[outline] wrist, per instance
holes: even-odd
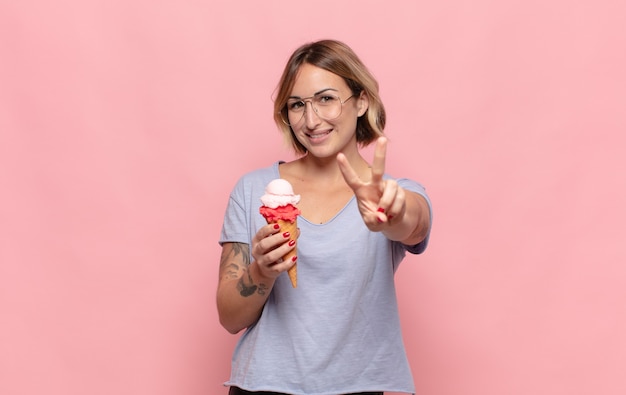
[[[263,270],[256,260],[253,260],[249,267],[249,270],[251,278],[254,284],[261,286],[269,287],[273,286],[274,282],[275,282],[275,278],[264,274]]]

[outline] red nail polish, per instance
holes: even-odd
[[[293,256],[292,259],[293,262],[297,261],[297,256]]]
[[[383,213],[385,212],[385,209],[383,208],[378,208],[378,210],[376,211]]]
[[[288,244],[290,246],[294,246],[296,243],[296,241],[294,240],[290,240]]]
[[[388,218],[390,220],[395,216],[389,215]]]
[[[284,232],[283,235],[284,238],[288,238],[290,237],[290,233],[288,232]]]
[[[380,223],[383,223],[383,220],[379,217],[377,217],[377,221]]]
[[[274,229],[278,229],[276,230],[280,229],[280,225],[278,224],[274,224]]]

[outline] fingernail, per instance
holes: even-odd
[[[290,240],[288,244],[290,245],[288,246],[293,246],[297,243],[296,242],[295,240]]]
[[[389,215],[388,218],[390,220],[395,216]]]
[[[377,217],[377,221],[380,223],[383,223],[383,220],[379,217]]]
[[[293,262],[296,262],[297,260],[297,256],[293,256],[292,259]]]
[[[280,225],[278,224],[274,224],[274,229],[278,230],[279,228],[280,230]]]
[[[288,238],[290,237],[290,233],[289,232],[285,232],[284,234],[283,232],[283,236],[284,238]]]
[[[385,212],[385,209],[383,208],[378,208],[378,210],[376,211],[383,213]]]

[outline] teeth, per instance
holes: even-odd
[[[330,132],[325,132],[321,133],[313,134],[309,134],[307,135],[311,138],[318,138],[326,135]]]

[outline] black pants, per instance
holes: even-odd
[[[253,392],[244,390],[237,387],[230,387],[229,395],[290,395],[281,393],[273,392],[262,391],[258,392]],[[383,395],[383,392],[361,392],[363,393],[345,394],[346,395]]]

